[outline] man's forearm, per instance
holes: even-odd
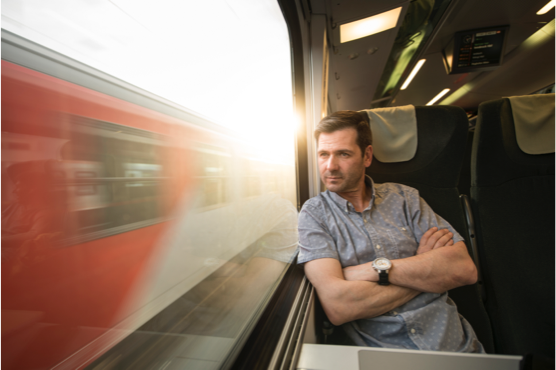
[[[381,286],[376,283],[367,281],[346,281],[343,276],[340,264],[336,259],[324,258],[305,263],[305,273],[317,291],[319,298],[328,317],[334,325],[338,325],[358,319],[375,317],[397,308],[410,300],[420,293],[416,290],[394,285],[386,286]]]
[[[411,257],[392,261],[392,268],[389,272],[389,280],[392,284],[425,292],[441,293],[457,287],[475,283],[477,279],[477,270],[467,251],[466,245],[462,242],[458,242],[452,246],[440,248]],[[372,262],[344,269],[344,274],[347,280],[355,280],[378,281],[378,274],[372,267]]]
[[[422,292],[416,290],[395,285],[381,286],[374,282],[360,281],[347,281],[343,280],[337,282],[337,286],[320,287],[316,288],[320,300],[327,316],[334,325],[340,325],[347,322],[355,320],[376,317],[392,310],[406,303]]]
[[[412,288],[426,292],[442,293],[451,289],[465,285],[474,284],[477,280],[477,272],[476,267],[469,255],[466,247],[463,242],[457,242],[454,246],[437,249],[412,257],[406,261],[402,259],[396,261],[399,268],[397,272],[393,271],[392,278],[393,284]]]

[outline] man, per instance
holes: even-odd
[[[315,129],[315,137],[318,143],[318,161],[321,178],[328,190],[306,202],[299,216],[299,253],[298,262],[304,264],[305,273],[315,288],[326,314],[333,324],[342,325],[356,344],[377,347],[468,352],[485,352],[469,323],[458,315],[455,305],[447,295],[447,290],[477,282],[477,272],[461,236],[444,220],[436,215],[413,188],[394,183],[374,184],[371,178],[365,175],[365,168],[371,165],[373,152],[371,131],[358,112],[341,111],[324,118]]]

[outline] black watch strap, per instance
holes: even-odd
[[[378,284],[381,285],[389,285],[388,272],[385,270],[381,271],[380,271],[378,275],[379,275],[379,279]]]

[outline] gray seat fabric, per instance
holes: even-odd
[[[468,128],[468,121],[465,113],[461,108],[450,106],[431,106],[421,107],[416,108],[418,145],[415,157],[409,161],[397,163],[382,163],[375,158],[367,172],[376,183],[393,182],[404,184],[415,188],[419,191],[422,198],[431,206],[434,211],[446,220],[466,239],[466,243],[469,250],[471,246],[463,209],[459,198],[458,185],[458,179],[464,158]],[[458,311],[471,323],[479,339],[483,344],[487,353],[493,353],[494,349],[490,321],[480,296],[478,284],[452,289],[449,294],[458,307]]]
[[[540,354],[554,358],[554,289],[554,201],[554,154],[529,155],[522,152],[517,143],[511,105],[508,98],[481,103],[472,151],[471,167],[471,203],[476,224],[479,253],[486,293],[486,306],[492,323],[496,353],[523,355],[527,353]]]

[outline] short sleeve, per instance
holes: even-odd
[[[308,207],[304,207],[299,214],[298,226],[299,238],[299,248],[298,263],[300,264],[308,262],[312,260],[323,258],[333,258],[339,260],[339,258],[334,240],[328,231],[323,221],[318,217],[318,213],[314,208]]]
[[[465,239],[445,220],[434,212],[431,207],[427,204],[425,200],[420,197],[418,191],[410,187],[406,194],[406,200],[409,208],[407,208],[410,213],[409,218],[412,224],[413,231],[417,242],[419,242],[424,233],[433,227],[437,227],[440,229],[447,229],[453,233],[453,238],[454,244]]]

